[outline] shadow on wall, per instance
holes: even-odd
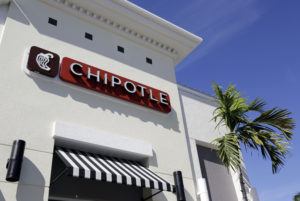
[[[191,196],[191,194],[186,190],[185,189],[185,193],[186,199],[187,201],[191,201],[195,200],[193,196]]]
[[[43,176],[39,170],[34,163],[28,159],[29,158],[24,157],[22,167],[23,167],[21,173],[20,180],[18,184],[16,196],[16,200],[18,201],[39,200],[44,200],[44,194],[45,180]],[[33,182],[31,183],[34,183],[34,185],[28,185],[28,184],[24,182],[29,180]]]
[[[171,129],[175,131],[179,132],[179,124],[177,115],[176,111],[172,109],[171,113],[165,114],[160,114],[159,112],[153,111],[148,112],[144,108],[140,108],[141,106],[134,105],[114,98],[104,95],[96,95],[90,94],[95,92],[88,93],[81,90],[75,89],[64,84],[57,86],[58,83],[48,82],[37,77],[32,78],[40,89],[50,93],[58,95],[62,97],[67,97],[69,96],[75,100],[86,104],[93,108],[101,108],[103,111],[108,110],[115,114],[128,116],[134,116],[145,122],[151,122],[156,125],[159,125],[167,129]],[[43,25],[40,20],[40,19],[34,16],[30,16],[30,21],[38,30],[41,34],[50,36],[72,44],[95,52],[107,56],[105,52],[98,48],[101,48],[101,45],[90,45],[77,38],[74,38],[70,32],[69,37],[66,37],[66,33],[60,33],[64,30],[60,30],[50,31],[46,20]],[[28,25],[28,21],[16,7],[14,4],[10,12],[15,20],[27,25]],[[28,12],[29,15],[34,15],[36,14]],[[42,2],[36,2],[38,4]],[[53,12],[52,15],[56,15]],[[58,12],[58,17],[60,14]]]
[[[157,167],[158,167],[157,155],[154,149],[152,151],[153,155],[154,156],[147,159],[145,159],[144,163],[146,167],[152,166]]]
[[[143,190],[143,200],[147,198],[149,198],[148,200],[150,201],[157,200],[162,201],[166,201],[168,200],[164,193],[163,192],[159,193],[157,192],[159,191],[158,190],[154,190],[145,188]],[[153,196],[155,193],[157,193],[159,194],[154,195],[156,196]],[[172,193],[170,192],[165,192],[168,193]],[[152,195],[153,197],[151,198],[148,197],[151,197]]]
[[[3,195],[1,189],[0,192],[0,201],[6,201]]]
[[[170,113],[166,114],[161,113],[156,111],[146,111],[152,109],[145,108],[141,108],[142,106],[137,105],[120,100],[116,98],[105,95],[99,94],[96,92],[90,91],[86,89],[81,89],[74,86],[66,86],[70,84],[65,83],[61,83],[58,88],[58,83],[56,82],[49,81],[39,77],[31,77],[34,81],[41,90],[64,97],[68,97],[69,96],[76,101],[87,104],[92,108],[101,108],[103,111],[108,110],[112,113],[120,115],[124,115],[127,117],[132,116],[136,117],[145,122],[151,122],[157,126],[159,125],[167,129],[171,129],[175,131],[179,132],[179,124],[177,115],[176,111],[172,109]]]
[[[151,199],[148,200],[154,200],[165,201],[169,200],[166,195],[168,194],[172,194],[172,192],[163,192],[165,193],[160,193],[156,195]],[[153,195],[159,191],[156,190],[146,189],[146,187],[143,191],[143,197],[146,198],[152,195]],[[185,192],[185,196],[187,201],[191,201],[195,200],[195,199],[186,189]],[[173,193],[173,195],[175,198],[174,200],[176,200],[176,194],[177,193]]]

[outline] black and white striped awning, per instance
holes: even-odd
[[[90,153],[58,147],[57,146],[55,152],[69,169],[69,174],[74,177],[79,177],[81,178],[98,180],[133,186],[149,188],[164,191],[169,191],[173,192],[173,186],[148,169],[136,162],[118,158],[105,156],[97,154]]]

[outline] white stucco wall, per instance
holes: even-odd
[[[213,113],[216,107],[215,103],[213,98],[206,95],[195,92],[186,88],[181,88],[180,93],[183,103],[185,114],[186,121],[188,129],[189,137],[194,139],[199,142],[206,143],[210,144],[214,139],[222,135],[222,130],[217,129],[215,123],[213,119]]]
[[[198,195],[199,193],[198,199],[202,201],[211,201],[205,194],[207,191],[207,189],[203,189],[204,187],[203,185],[199,186],[197,183],[197,179],[201,181],[202,177],[201,167],[199,163],[199,158],[196,146],[198,145],[206,147],[214,148],[212,144],[211,144],[214,139],[221,136],[225,133],[225,130],[221,128],[220,129],[216,128],[216,123],[212,120],[214,111],[216,107],[216,104],[213,97],[207,95],[185,87],[179,86],[179,92],[182,103],[184,113],[184,117],[186,124],[186,129],[189,141],[189,146],[191,150],[190,154],[191,154],[193,165],[193,169],[195,177],[195,186],[198,185]],[[243,201],[242,195],[240,191],[239,174],[231,170],[230,171],[235,191],[230,193],[236,193],[236,194],[239,201]],[[202,197],[202,200],[199,198]],[[221,183],[221,177],[220,180]]]
[[[11,2],[0,48],[1,73],[0,78],[1,104],[0,109],[0,126],[1,130],[0,147],[0,201],[1,196],[10,201],[16,200],[20,201],[47,200],[50,181],[50,173],[54,142],[52,135],[53,122],[57,121],[66,122],[102,131],[109,132],[144,141],[152,145],[154,157],[149,159],[149,168],[173,184],[172,171],[181,170],[183,174],[186,191],[187,200],[195,200],[195,192],[185,135],[177,86],[173,67],[174,63],[172,58],[145,47],[141,44],[112,33],[104,28],[96,26],[45,4],[37,0],[27,0],[18,2],[26,16]],[[73,86],[58,80],[47,79],[41,76],[28,76],[22,69],[26,62],[26,53],[31,46],[37,46],[57,53],[62,57],[67,56],[86,63],[150,86],[169,93],[171,100],[172,110],[169,114],[165,114]],[[5,163],[10,153],[12,141],[16,139],[24,139],[27,143],[20,183],[6,183],[5,178]],[[175,194],[170,193],[163,193],[152,200],[176,200]],[[58,27],[47,24],[48,17],[52,17],[58,20]],[[94,41],[85,40],[84,35],[85,31],[94,34]],[[121,54],[115,50],[117,45],[125,47],[125,54]],[[145,57],[153,58],[153,66],[145,63]]]

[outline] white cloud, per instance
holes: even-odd
[[[191,58],[176,70],[179,71],[200,59],[214,49],[227,42],[236,34],[246,27],[252,24],[260,18],[264,12],[263,6],[260,5],[259,0],[194,0],[181,9],[177,14],[176,21],[180,21],[189,25],[186,28],[203,37],[204,41],[193,54],[193,58]],[[180,19],[184,15],[185,19]]]

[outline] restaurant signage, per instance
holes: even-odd
[[[59,78],[64,81],[78,86],[104,94],[150,108],[161,112],[168,113],[171,111],[170,98],[167,93],[143,84],[109,72],[96,67],[94,67],[76,60],[66,57],[63,58],[59,68],[59,56],[55,53],[33,46],[30,51],[27,67],[30,71],[32,71],[51,77],[56,77],[59,72]]]
[[[59,68],[59,62],[60,58],[59,55],[56,54],[52,52],[40,48],[33,46],[35,47],[31,47],[27,65],[27,68],[31,71],[33,71],[42,74],[46,76],[53,77],[57,76]]]

